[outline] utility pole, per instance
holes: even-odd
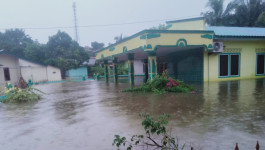
[[[74,1],[73,5],[74,19],[74,24],[75,36],[75,40],[78,44],[79,41],[78,30],[77,22],[76,9],[76,5]]]

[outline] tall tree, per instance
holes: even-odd
[[[25,57],[31,60],[35,60],[34,61],[45,63],[44,62],[46,58],[45,56],[46,46],[45,44],[41,44],[35,41],[34,43],[28,44],[27,45],[27,46],[24,52],[25,53]]]
[[[256,26],[261,27],[265,27],[265,11],[262,13],[261,13],[255,23]]]
[[[234,6],[235,4],[231,2],[228,4],[226,8],[225,8],[224,4],[224,0],[209,0],[206,6],[211,9],[205,13],[202,13],[202,15],[206,18],[206,22],[211,25],[214,26],[229,25],[231,22],[231,15],[230,15],[233,10],[234,10]]]
[[[49,37],[49,41],[47,43],[47,48],[45,52],[45,56],[46,58],[45,63],[47,64],[56,66],[60,68],[64,76],[65,71],[69,69],[76,68],[80,66],[86,61],[89,59],[89,53],[85,51],[83,47],[79,46],[79,44],[71,38],[68,34],[64,32],[58,31],[56,35]]]
[[[209,0],[206,6],[210,8],[210,9],[211,10],[201,14],[205,17],[208,24],[214,26],[246,26],[250,27],[255,26],[263,26],[261,22],[263,17],[262,14],[265,10],[265,4],[264,0],[234,0],[229,3],[225,9],[224,2],[224,0]],[[261,20],[257,24],[258,19]]]
[[[92,42],[91,41],[91,46],[93,51],[96,51],[101,49],[104,48],[104,43],[100,43],[96,41]]]
[[[233,16],[233,17],[236,22],[235,21],[235,26],[246,26],[251,27],[255,26],[255,22],[257,21],[259,17],[265,10],[265,4],[264,0],[235,0],[233,1],[235,12]]]
[[[18,55],[25,56],[25,50],[28,44],[32,44],[33,42],[33,40],[27,35],[25,33],[22,29],[8,29],[10,30],[6,30],[4,33],[0,33],[0,49],[3,49],[17,54]]]

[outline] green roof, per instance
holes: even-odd
[[[217,37],[241,37],[258,38],[265,38],[265,28],[251,27],[232,27],[214,26],[207,26],[206,29],[208,31],[214,31],[214,32]]]
[[[186,22],[199,20],[203,20],[206,18],[202,17],[198,17],[194,18],[183,19],[177,20],[169,21],[165,22],[168,23],[166,24],[173,23]]]

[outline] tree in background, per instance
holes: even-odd
[[[0,49],[3,49],[14,53],[21,56],[25,56],[25,52],[28,44],[34,44],[34,41],[27,35],[25,33],[22,29],[8,29],[10,30],[6,30],[4,33],[0,33]]]
[[[257,26],[265,26],[261,23],[263,16],[263,12],[265,12],[265,4],[264,0],[234,0],[229,3],[225,9],[224,2],[224,0],[209,0],[206,6],[210,8],[210,9],[211,10],[201,14],[206,18],[206,22],[210,25],[215,26],[242,26],[242,27],[246,26],[250,27]]]
[[[45,51],[45,56],[46,58],[44,62],[46,64],[52,65],[57,67],[61,69],[63,75],[66,72],[64,71],[81,66],[83,62],[88,60],[89,56],[88,52],[85,51],[83,47],[79,46],[79,44],[71,38],[68,34],[64,32],[58,31],[56,35],[49,37],[49,41],[47,43],[47,48]]]
[[[260,14],[256,22],[255,23],[256,26],[261,27],[265,27],[265,12],[264,12]]]
[[[11,29],[7,30],[3,33],[0,32],[0,49],[3,49],[24,57],[28,58],[28,59],[37,61],[48,65],[52,65],[57,67],[61,69],[63,77],[66,70],[82,66],[83,62],[87,61],[89,58],[89,54],[85,51],[83,47],[79,46],[79,44],[72,39],[67,33],[59,31],[56,35],[49,37],[49,41],[45,44],[41,44],[36,41],[34,41],[27,35],[26,35],[24,31],[20,29]]]
[[[37,42],[32,43],[28,44],[27,45],[25,51],[24,50],[25,57],[31,60],[44,63],[45,59],[46,59],[45,54],[47,48],[45,44],[41,44]]]
[[[104,48],[104,43],[100,43],[96,41],[92,42],[91,43],[91,47],[93,51],[96,51]]]
[[[224,3],[224,0],[209,0],[207,4],[205,6],[210,8],[210,10],[204,13],[201,14],[206,18],[206,22],[211,25],[214,26],[222,26],[229,25],[231,20],[231,15],[230,15],[234,9],[234,3],[232,2],[229,3],[225,9]]]
[[[123,38],[122,34],[119,36],[114,37],[114,39],[116,42],[114,43],[117,43],[123,40]]]
[[[262,13],[263,12],[265,12],[265,4],[264,0],[235,0],[233,1],[234,5],[235,13],[232,15],[235,21],[236,21],[234,25],[237,26],[246,26],[251,27],[255,26],[255,22],[257,21],[259,17]]]
[[[150,28],[152,30],[166,30],[167,29],[165,24],[159,24],[159,26]]]

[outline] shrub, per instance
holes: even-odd
[[[12,87],[14,88],[7,89],[5,92],[6,96],[4,100],[1,102],[6,103],[20,103],[35,102],[39,100],[41,98],[39,93],[43,93],[40,90],[33,88],[19,89],[21,88]]]
[[[116,135],[114,136],[115,138],[112,145],[117,147],[118,149],[122,146],[127,146],[127,150],[131,150],[134,147],[141,147],[144,149],[145,147],[151,149],[149,148],[158,149],[166,149],[179,150],[183,150],[185,146],[185,144],[182,146],[179,145],[177,140],[169,134],[166,128],[167,123],[168,125],[168,119],[171,117],[167,114],[164,114],[156,118],[156,119],[152,117],[148,114],[141,114],[139,115],[145,119],[142,122],[142,126],[144,127],[145,133],[146,134],[140,135],[134,135],[129,139],[131,140],[127,140],[126,137],[121,137],[120,135]]]
[[[141,86],[139,87],[126,89],[122,91],[125,92],[152,92],[158,94],[163,94],[169,92],[187,93],[192,91],[195,89],[182,81],[177,80],[172,78],[169,78],[168,75],[167,71],[164,71],[162,75],[159,76],[159,75],[155,77],[152,81],[148,81]]]

